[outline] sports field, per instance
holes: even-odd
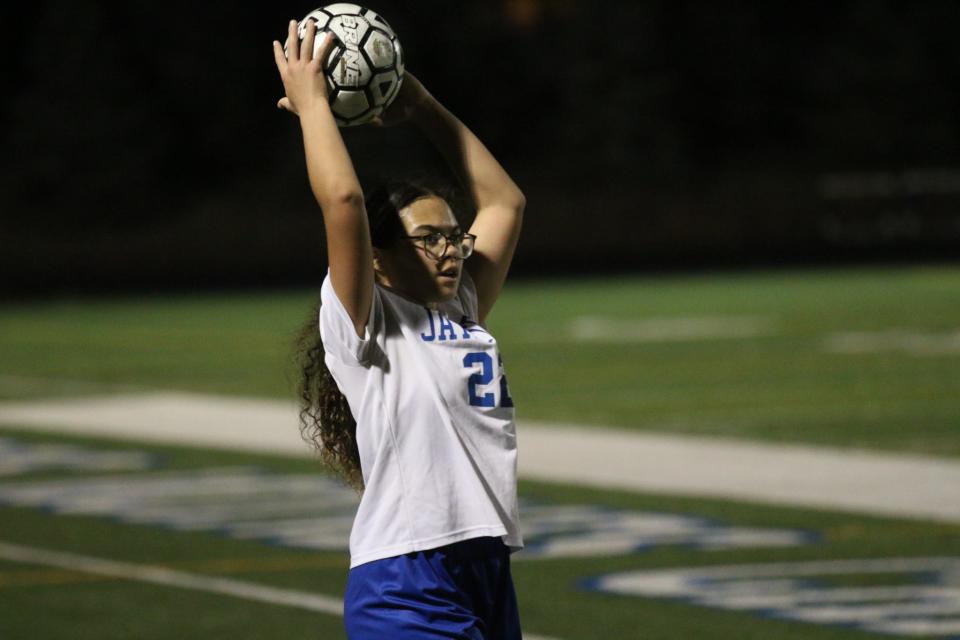
[[[692,434],[936,456],[960,464],[960,269],[950,265],[514,282],[509,285],[488,323],[501,344],[519,418],[675,434]],[[346,537],[354,498],[307,459],[41,433],[10,423],[0,426],[0,638],[343,638],[342,620],[335,610],[347,577]],[[514,556],[514,573],[525,631],[540,638],[775,638],[960,637],[960,522],[929,522],[521,480],[520,491],[527,549]],[[0,307],[0,402],[169,390],[260,398],[289,398],[296,373],[291,362],[292,344],[316,291],[39,301]]]

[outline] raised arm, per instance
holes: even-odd
[[[510,266],[520,233],[525,202],[523,193],[480,140],[457,118],[434,98],[408,70],[405,76],[402,90],[414,96],[410,101],[416,104],[408,116],[428,138],[451,166],[472,198],[478,214],[469,232],[477,235],[474,254],[465,264],[477,287],[480,317],[478,321],[482,323],[498,298]]]
[[[322,211],[327,240],[328,257],[333,288],[352,319],[358,336],[363,337],[372,300],[374,281],[370,235],[361,187],[329,106],[326,81],[320,66],[322,60],[326,60],[335,40],[327,34],[315,58],[313,53],[316,34],[315,23],[310,21],[301,47],[299,42],[296,21],[290,22],[286,57],[279,42],[273,42],[275,60],[287,94],[277,105],[299,116],[302,130],[309,179],[312,190]]]

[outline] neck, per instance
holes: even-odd
[[[413,295],[402,289],[393,285],[389,278],[381,272],[375,270],[375,281],[383,287],[411,301],[424,306],[432,310],[438,310],[439,302],[423,302]]]

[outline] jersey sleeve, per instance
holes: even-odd
[[[378,287],[374,286],[370,310],[362,338],[357,335],[352,319],[335,292],[328,271],[321,288],[321,303],[319,317],[319,325],[321,338],[325,351],[348,365],[355,366],[367,366],[370,361],[370,350],[375,341],[379,328],[383,326],[383,307]]]

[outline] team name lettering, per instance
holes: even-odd
[[[345,49],[339,63],[339,83],[342,85],[354,85],[358,84],[361,72],[360,65],[360,52],[349,49]]]
[[[478,326],[466,316],[463,316],[459,324],[453,322],[441,311],[436,312],[437,320],[434,319],[434,312],[429,309],[425,309],[429,324],[429,333],[425,332],[420,334],[421,339],[426,342],[442,341],[458,341],[457,328],[461,329],[462,333],[459,338],[468,340],[471,336],[470,332],[472,327]]]
[[[357,18],[358,17],[346,15],[341,17],[343,40],[346,44],[351,44],[355,45],[359,43],[359,22]]]

